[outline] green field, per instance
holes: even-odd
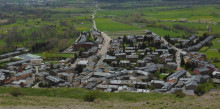
[[[98,11],[97,14],[98,17],[121,23],[140,28],[142,30],[144,30],[148,29],[154,32],[159,35],[164,36],[169,34],[172,37],[182,37],[183,35],[187,36],[191,34],[186,31],[180,30],[178,29],[174,29],[173,26],[177,24],[190,29],[195,29],[197,33],[192,33],[194,34],[201,35],[205,32],[207,32],[206,28],[208,24],[211,27],[213,35],[214,34],[220,34],[220,32],[218,31],[220,27],[219,22],[220,24],[220,15],[219,8],[218,8],[220,5],[216,4],[217,5],[200,5],[184,6],[180,4],[178,5],[162,6],[158,5],[160,0],[157,2],[158,1],[152,2],[147,1],[135,2],[136,1],[130,2],[132,1],[124,2],[120,2],[116,5],[115,3],[102,3],[100,8],[105,8],[104,9]],[[196,23],[182,22],[171,22],[174,20],[186,20],[195,22]],[[170,28],[173,30],[166,30],[159,26],[161,25],[165,25],[165,26]],[[102,26],[106,26],[110,24],[107,23],[103,23]],[[216,24],[209,24],[211,22],[216,22]],[[156,5],[154,7],[150,6],[152,5]],[[112,9],[109,7],[114,7]],[[96,26],[99,27],[100,25]],[[109,8],[105,9],[107,7]]]
[[[109,32],[123,31],[138,30],[139,30],[139,28],[132,26],[121,23],[116,22],[109,19],[100,18],[96,18],[95,20],[97,24],[98,29],[101,31],[111,31]]]

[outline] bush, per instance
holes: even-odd
[[[10,93],[11,95],[15,97],[22,96],[23,94],[20,90],[16,89],[13,89]]]
[[[212,88],[214,88],[214,84],[212,80],[209,81],[202,84],[199,84],[196,89],[195,91],[195,95],[196,93],[199,97],[200,96],[207,92]]]
[[[186,96],[182,91],[177,91],[174,93],[176,97],[182,98]]]
[[[99,97],[99,92],[98,91],[94,91],[90,92],[90,91],[86,94],[85,94],[83,99],[85,100],[83,101],[92,102]]]

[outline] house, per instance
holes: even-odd
[[[176,84],[172,83],[166,82],[163,84],[163,87],[157,91],[164,92],[171,90],[171,88]]]
[[[198,83],[197,82],[193,80],[190,80],[186,82],[185,89],[188,90],[195,90],[198,85]]]
[[[179,70],[169,76],[167,78],[168,81],[174,80],[178,80],[180,78],[185,76],[187,71],[185,70]]]
[[[214,37],[215,36],[208,36],[206,39],[195,45],[184,49],[184,50],[189,51],[196,51],[203,47],[205,44],[210,42]]]
[[[170,53],[169,52],[169,50],[167,49],[156,49],[155,52],[158,52],[160,54],[166,54],[163,56],[165,56]],[[171,55],[167,55],[169,56]]]
[[[130,61],[134,62],[138,60],[138,55],[126,55],[126,59]]]
[[[31,65],[41,65],[42,59],[31,59]]]
[[[146,62],[142,60],[138,60],[136,63],[137,68],[138,67],[142,67],[146,66]]]
[[[198,37],[196,35],[192,35],[187,39],[191,41],[192,41]]]
[[[101,37],[97,37],[97,40],[96,38],[95,43],[100,44],[98,45],[102,44],[103,40],[103,38]]]
[[[72,47],[74,51],[76,51],[80,49],[80,48],[89,49],[93,47],[94,45],[94,43],[92,42],[84,42],[80,43],[74,43]]]
[[[58,77],[68,82],[72,82],[73,78],[73,73],[67,74],[69,73],[65,73],[63,72],[64,73],[60,73],[59,72]]]
[[[137,41],[135,37],[133,36],[127,36],[127,39],[134,43],[138,42]]]
[[[22,54],[22,52],[20,51],[14,51],[16,52],[11,52],[4,54],[0,55],[0,59],[8,58],[11,57]]]
[[[189,54],[188,52],[184,58],[187,57],[192,59],[196,59],[202,61],[204,61],[206,58],[206,54],[205,53],[191,52]]]
[[[48,72],[43,72],[35,74],[35,81],[41,81],[45,80],[46,76],[50,75],[49,74]]]
[[[192,59],[191,58],[190,63],[194,63],[197,67],[206,67],[211,71],[209,72],[214,72],[216,68],[215,67],[214,65],[204,61],[201,61],[197,59]]]
[[[131,84],[131,81],[125,80],[110,80],[109,83],[111,85],[127,85]]]
[[[93,37],[101,37],[101,32],[97,31],[99,30],[91,29],[91,33]]]
[[[126,47],[125,50],[135,50],[135,47]]]
[[[147,36],[148,35],[152,35],[152,32],[147,30],[146,31]]]
[[[64,80],[59,78],[55,76],[48,76],[47,75],[46,80],[53,85],[59,85],[60,83],[64,83],[65,81]]]
[[[84,69],[88,64],[88,60],[80,60],[79,62],[78,60],[77,67],[79,66],[82,66]]]
[[[172,62],[173,62],[173,58],[165,58],[165,63]]]
[[[108,73],[100,72],[99,72],[94,72],[93,77],[105,77],[111,74]]]
[[[218,71],[214,71],[212,74],[214,78],[220,79],[220,72]]]
[[[25,85],[26,85],[26,80],[17,80],[19,81],[14,81],[10,84],[14,85],[18,85],[22,87]]]
[[[122,60],[119,62],[119,66],[125,68],[126,67],[130,67],[131,65],[130,66],[130,61]]]
[[[97,53],[98,49],[98,47],[97,46],[93,46],[93,47],[82,53],[82,57],[86,58],[92,55],[95,55]]]
[[[177,69],[177,65],[176,62],[167,62],[167,64],[165,64],[165,66],[167,69],[171,69],[176,70]]]
[[[136,53],[136,51],[134,50],[125,50],[125,52],[128,56],[129,55],[132,53]]]
[[[117,85],[105,85],[99,84],[98,86],[97,84],[97,89],[102,90],[109,89],[113,89],[110,91],[118,90],[119,86]]]
[[[116,57],[114,56],[106,55],[104,59],[104,62],[109,62],[110,63],[116,60]]]
[[[119,54],[115,54],[117,60],[118,59],[125,59],[126,57],[126,53],[117,53]]]
[[[149,75],[149,72],[144,71],[140,70],[138,70],[134,73],[136,73],[136,76],[142,75],[147,76]]]
[[[195,68],[193,71],[194,74],[197,75],[201,75],[199,74],[204,75],[209,75],[211,73],[209,69],[206,67],[203,67],[199,68]]]
[[[155,89],[161,89],[163,86],[164,85],[164,81],[160,80],[151,80],[151,85],[154,86]]]
[[[139,42],[143,42],[144,40],[144,36],[136,36],[137,41]]]
[[[25,79],[28,77],[31,77],[33,72],[32,70],[25,70],[27,71],[20,72],[16,74],[14,74],[14,75],[16,79],[16,80]]]
[[[170,59],[174,57],[172,56],[174,55],[167,53],[160,55],[160,59],[162,62],[166,62],[166,59]]]

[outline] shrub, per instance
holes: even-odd
[[[99,92],[97,91],[91,91],[90,93],[90,91],[86,94],[85,94],[83,99],[85,100],[83,101],[92,102],[99,97]]]
[[[198,85],[195,91],[195,95],[196,93],[199,97],[200,96],[207,92],[212,88],[214,88],[214,84],[212,80],[209,81]]]
[[[176,91],[175,94],[176,97],[182,98],[186,96],[182,91]]]
[[[23,95],[24,94],[20,91],[22,90],[14,89],[9,93],[13,96],[16,97]]]

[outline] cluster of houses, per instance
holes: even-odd
[[[197,51],[202,48],[205,44],[209,43],[213,38],[214,40],[214,36],[208,36],[206,39],[197,44],[187,48],[184,49],[187,51]]]
[[[198,43],[196,43],[198,39],[199,41],[199,37],[196,36],[196,35],[190,35],[192,36],[188,37],[188,39],[175,38],[171,38],[169,39],[176,43],[175,45],[176,47],[180,47],[184,49],[184,50],[188,52],[193,51],[197,51],[207,44],[208,43],[213,39],[214,39],[214,36],[209,36],[207,37],[202,41]]]
[[[16,51],[3,54],[0,55],[0,60],[3,59],[8,58],[22,54],[28,51],[27,50],[26,48],[17,48]]]
[[[114,39],[112,39],[108,48],[108,51],[104,58],[103,62],[100,63],[97,70],[95,67],[101,57],[95,55],[102,46],[104,40],[100,32],[96,30],[92,30],[89,32],[85,32],[81,33],[78,40],[72,46],[73,50],[77,51],[81,48],[85,49],[82,54],[82,57],[77,59],[74,63],[70,63],[72,59],[68,58],[57,63],[43,62],[41,57],[31,54],[18,54],[13,56],[20,59],[19,62],[11,62],[6,65],[5,68],[0,70],[0,85],[6,87],[39,87],[38,83],[46,83],[51,87],[79,87],[89,89],[103,90],[109,92],[118,92],[122,91],[137,92],[142,92],[146,93],[150,92],[165,93],[173,93],[180,90],[187,94],[192,95],[199,84],[209,81],[212,77],[216,83],[220,83],[220,73],[216,70],[215,66],[205,61],[206,59],[206,55],[202,53],[194,52],[183,54],[183,60],[181,61],[192,63],[197,67],[193,70],[191,75],[187,70],[183,69],[177,68],[176,57],[176,50],[163,42],[159,36],[155,35],[151,32],[147,31],[146,35],[132,36],[125,36]],[[93,37],[93,41],[86,39],[89,37]],[[188,39],[193,41],[197,37],[193,37]]]
[[[113,67],[117,66],[123,68],[137,68],[146,67],[147,63],[152,63],[158,61],[159,61],[159,64],[161,64],[168,69],[174,69],[174,71],[177,67],[177,65],[175,61],[175,50],[167,45],[164,45],[162,41],[161,42],[160,37],[149,34],[151,35],[135,36],[129,36],[128,35],[127,40],[130,40],[129,43],[133,43],[132,46],[129,46],[129,44],[125,43],[124,37],[120,37],[112,40],[110,45],[109,52],[112,52],[107,54],[104,60],[104,62],[108,63],[111,67]],[[161,44],[156,47],[147,47],[143,48],[139,45],[141,45],[146,42],[151,43],[157,44],[155,43],[159,43]],[[128,45],[127,46],[123,48],[124,45]],[[153,50],[151,49],[154,48]]]
[[[72,47],[73,51],[77,51],[81,48],[83,48],[86,50],[82,53],[82,57],[85,58],[86,58],[92,55],[95,55],[97,52],[102,46],[103,41],[103,37],[101,36],[101,32],[100,32],[96,30],[93,29],[89,32],[82,32],[79,37],[78,39],[75,43],[74,42]],[[89,40],[88,38],[95,39],[93,40]]]

